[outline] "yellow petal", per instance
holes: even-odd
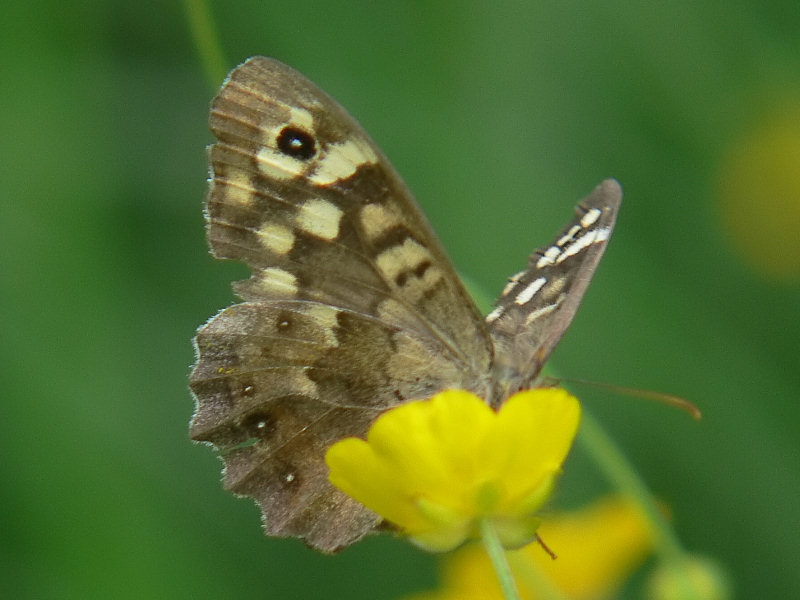
[[[392,472],[368,444],[362,440],[355,438],[347,438],[333,445],[326,454],[326,461],[330,470],[329,477],[331,483],[375,512],[392,522],[407,527],[417,527],[424,526],[425,522],[411,504],[404,501],[405,493],[401,485],[403,482],[394,476]]]
[[[520,551],[536,562],[541,570],[564,592],[571,598],[581,599],[609,595],[635,567],[642,563],[652,547],[654,539],[646,519],[634,504],[620,497],[611,497],[596,502],[582,510],[545,521],[537,532],[558,557],[554,562],[534,544]]]
[[[369,430],[366,441],[350,439],[332,445],[327,456],[331,482],[352,497],[398,526],[418,544],[429,549],[450,549],[476,534],[478,520],[489,517],[502,524],[502,540],[515,547],[535,537],[535,513],[551,493],[576,431],[580,412],[577,400],[562,390],[540,389],[514,395],[497,414],[480,398],[465,390],[447,390],[426,401],[412,401],[383,413]]]
[[[545,388],[520,392],[511,397],[502,407],[498,416],[497,439],[494,445],[499,449],[497,469],[503,471],[505,480],[509,486],[509,503],[514,504],[530,497],[532,492],[541,486],[544,480],[560,468],[566,457],[576,434],[580,419],[580,406],[577,400],[563,389]]]
[[[616,587],[642,563],[653,544],[653,537],[643,516],[632,503],[617,497],[609,497],[598,501],[576,512],[553,516],[538,527],[538,532],[549,546],[559,555],[554,562],[537,543],[533,543],[520,550],[508,553],[522,597],[527,600],[542,598],[536,594],[536,584],[546,574],[554,586],[565,596],[573,600],[587,600],[610,596]],[[441,585],[438,590],[413,596],[413,600],[502,600],[503,596],[490,562],[482,546],[472,544],[449,556],[443,563]]]

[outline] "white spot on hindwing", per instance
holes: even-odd
[[[336,333],[336,328],[338,325],[338,320],[339,310],[330,306],[319,304],[310,304],[301,309],[304,314],[314,319],[318,328],[322,335],[324,346],[329,348],[338,347],[339,343]]]

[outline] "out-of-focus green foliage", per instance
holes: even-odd
[[[230,0],[211,4],[230,68],[253,53],[275,56],[301,70],[345,105],[383,147],[419,198],[460,270],[492,294],[570,217],[573,203],[607,175],[620,179],[626,194],[616,233],[576,320],[552,361],[563,375],[678,393],[696,402],[706,415],[700,424],[669,408],[578,388],[577,393],[614,436],[650,486],[668,507],[683,544],[726,565],[741,598],[800,598],[796,499],[800,496],[800,303],[799,212],[800,15],[795,2],[602,3],[312,2],[259,3]],[[333,558],[317,555],[295,541],[263,538],[257,508],[222,491],[212,451],[189,443],[186,426],[193,407],[186,384],[194,328],[233,299],[228,282],[245,274],[243,266],[217,263],[206,254],[202,220],[209,89],[179,3],[13,1],[4,6],[0,35],[2,90],[0,97],[0,299],[0,368],[2,372],[0,590],[8,598],[393,598],[434,584],[433,559],[390,537],[372,538]],[[569,508],[606,489],[586,455],[572,456],[556,505]]]

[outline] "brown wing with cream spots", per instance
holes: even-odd
[[[252,279],[235,284],[235,290],[244,300],[307,299],[372,315],[439,340],[443,351],[463,363],[466,369],[481,373],[488,364],[490,343],[482,319],[452,268],[429,223],[402,181],[361,127],[334,101],[301,74],[274,60],[255,56],[233,71],[212,104],[210,126],[218,140],[210,149],[211,175],[207,205],[209,242],[216,257],[243,260],[253,271]]]
[[[215,257],[244,261],[252,271],[252,277],[233,286],[245,302],[225,309],[200,329],[195,341],[198,359],[189,381],[198,404],[191,426],[192,438],[216,445],[225,460],[224,484],[234,492],[255,498],[263,510],[267,534],[300,537],[315,548],[332,552],[353,542],[378,525],[378,517],[334,489],[328,482],[323,455],[332,442],[347,436],[362,436],[378,412],[410,398],[426,397],[449,386],[476,389],[484,385],[490,368],[491,344],[486,327],[457,277],[425,217],[394,170],[356,122],[342,108],[301,75],[277,61],[254,57],[233,71],[212,104],[210,126],[218,141],[209,150],[211,169],[207,202],[208,238]]]
[[[597,186],[590,195],[581,201],[575,208],[575,218],[563,228],[550,245],[538,249],[531,255],[527,268],[511,278],[496,303],[496,307],[486,318],[493,339],[495,351],[494,378],[500,388],[495,404],[501,403],[507,396],[518,390],[533,386],[542,367],[570,324],[601,258],[613,229],[622,197],[620,185],[612,178]]]

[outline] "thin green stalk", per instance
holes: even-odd
[[[609,481],[625,495],[634,500],[647,518],[657,537],[657,551],[664,565],[677,575],[676,579],[681,582],[684,600],[699,600],[691,587],[685,567],[688,559],[672,528],[660,510],[646,486],[619,448],[596,420],[584,410],[578,441],[593,459]]]
[[[498,578],[505,600],[520,600],[520,596],[504,549],[494,526],[490,519],[483,519],[481,522],[481,537],[485,548]]]
[[[221,47],[214,20],[206,0],[184,0],[184,6],[191,35],[202,64],[203,69],[210,84],[215,89],[220,85],[227,72],[226,64]]]

